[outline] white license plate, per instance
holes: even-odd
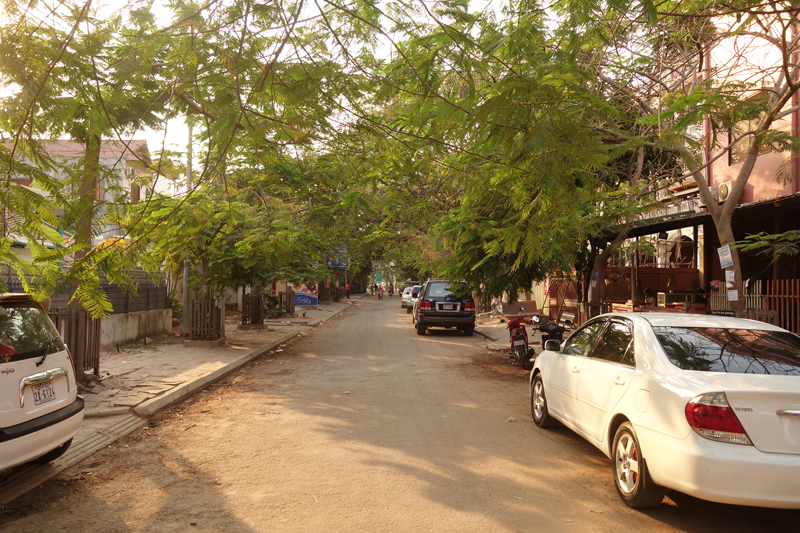
[[[455,309],[455,305],[453,304],[444,304],[439,307],[443,310],[453,310]]]
[[[41,405],[47,403],[56,399],[56,392],[52,380],[48,380],[48,381],[33,385],[32,390],[35,405]]]
[[[514,346],[525,346],[525,344],[526,344],[524,340],[517,340],[515,341],[514,342]]]

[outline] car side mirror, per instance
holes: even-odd
[[[561,347],[561,343],[557,340],[547,340],[544,345],[544,350],[556,352],[559,352]]]

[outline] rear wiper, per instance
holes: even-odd
[[[42,348],[45,352],[41,359],[36,364],[37,367],[41,366],[45,361],[47,357],[50,353],[50,347],[56,339],[57,338],[52,338],[48,341],[44,343]]]

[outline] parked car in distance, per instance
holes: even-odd
[[[419,285],[412,287],[412,289],[409,298],[409,302],[406,308],[407,313],[410,314],[413,312],[413,308],[419,297],[419,294],[422,287]]]
[[[401,308],[406,308],[410,307],[411,292],[414,288],[410,286],[406,286],[403,290],[401,296]]]
[[[77,394],[77,385],[71,356],[46,312],[31,296],[22,294],[2,294],[0,298],[0,471],[32,461],[49,462],[61,456],[69,447],[74,436],[80,428],[84,415],[84,401]]]
[[[424,335],[428,327],[456,328],[468,336],[474,335],[476,307],[469,288],[465,282],[453,281],[441,279],[432,279],[425,282],[420,290],[418,301],[414,303],[413,314],[413,320],[419,335]]]
[[[776,508],[800,508],[800,337],[778,327],[756,321],[703,315],[656,313],[604,314],[584,324],[562,344],[550,339],[535,362],[530,378],[532,417],[538,426],[545,428],[561,422],[600,449],[611,459],[611,470],[619,497],[631,507],[653,507],[660,504],[667,488],[713,502]]]

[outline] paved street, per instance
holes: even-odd
[[[263,356],[148,420],[148,424],[12,502],[0,516],[0,529],[11,532],[70,531],[94,532],[139,531],[370,531],[793,531],[800,528],[800,512],[768,510],[713,504],[672,493],[658,509],[642,512],[629,509],[615,495],[608,458],[567,429],[541,430],[530,421],[526,373],[508,365],[502,352],[486,350],[486,339],[453,331],[432,331],[418,337],[398,299],[366,297],[321,327],[287,345],[284,351]]]

